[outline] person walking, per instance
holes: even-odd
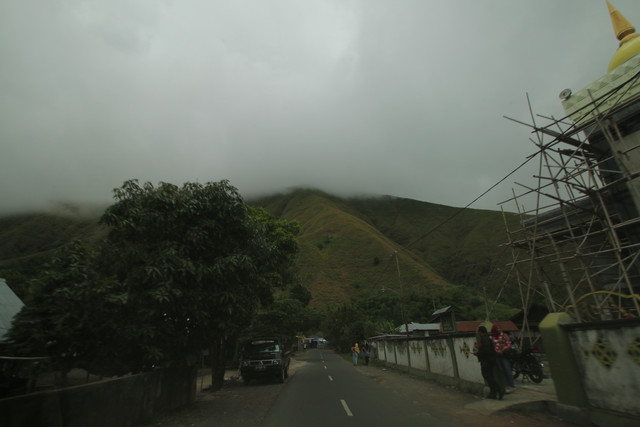
[[[365,358],[365,365],[369,366],[370,354],[370,345],[367,343],[365,343],[363,347],[364,354]]]
[[[359,343],[355,343],[351,350],[352,350],[353,365],[357,367],[358,359],[360,351],[358,344]]]
[[[494,324],[491,330],[491,340],[493,341],[497,362],[506,380],[507,384],[511,390],[507,390],[507,392],[515,390],[515,384],[512,372],[512,368],[509,359],[505,357],[505,352],[512,348],[512,343],[507,334],[501,331],[498,325]]]
[[[498,370],[496,356],[493,343],[484,326],[480,326],[478,329],[478,350],[473,353],[477,356],[481,366],[481,372],[483,377],[490,389],[490,393],[487,397],[491,399],[495,399],[502,400],[504,395],[504,388],[500,385],[496,379],[495,374]]]

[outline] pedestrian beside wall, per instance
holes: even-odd
[[[496,377],[496,373],[499,373],[500,371],[497,365],[497,361],[493,343],[484,326],[480,326],[478,329],[478,350],[473,353],[477,356],[481,366],[481,373],[490,390],[488,398],[502,400],[504,393],[504,387],[500,385]]]
[[[364,354],[365,358],[365,365],[369,366],[370,354],[370,345],[367,343],[365,343],[363,347]]]
[[[508,336],[503,332],[502,332],[498,326],[494,324],[491,330],[491,339],[493,342],[498,365],[502,372],[506,381],[506,384],[512,389],[507,391],[508,392],[515,390],[515,384],[512,372],[511,362],[505,356],[505,352],[512,348],[512,343]]]
[[[360,349],[357,342],[356,342],[352,348],[352,352],[353,364],[355,366],[357,366]]]

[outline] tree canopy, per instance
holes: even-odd
[[[53,367],[64,373],[75,366],[102,374],[115,374],[129,371],[124,365],[129,348],[124,342],[124,336],[120,334],[120,340],[113,340],[119,328],[117,314],[122,308],[122,300],[118,298],[120,284],[101,276],[95,269],[95,255],[77,241],[64,250],[56,252],[43,273],[33,284],[34,296],[15,317],[8,335],[9,340],[12,344],[14,354],[28,356],[51,356]]]
[[[99,350],[123,349],[116,354],[124,364],[119,370],[139,371],[160,365],[185,363],[212,342],[218,343],[237,336],[249,324],[251,316],[261,303],[270,301],[273,287],[285,284],[291,277],[297,248],[298,223],[277,220],[263,210],[247,206],[235,188],[226,181],[205,184],[187,183],[180,187],[167,183],[140,185],[133,179],[114,191],[116,202],[106,210],[100,221],[111,229],[105,242],[92,254],[77,246],[51,265],[35,301],[19,315],[23,321],[16,323],[11,336],[25,348],[37,348],[23,339],[45,313],[52,319],[63,318],[70,307],[80,307],[83,301],[91,301],[88,307],[70,321],[85,328],[99,321],[109,326],[91,341],[89,334],[70,331],[64,335],[72,348],[87,340],[97,349],[82,355],[93,360]],[[38,339],[39,350],[43,352],[42,342],[59,342],[61,331],[55,328]],[[70,271],[67,264],[74,256],[83,261]],[[55,302],[50,310],[44,307],[52,298]],[[61,357],[59,348],[51,356]],[[94,304],[106,308],[96,310]]]

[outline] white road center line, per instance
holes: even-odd
[[[341,399],[341,403],[348,417],[349,416],[353,416],[353,415],[348,406],[345,400]]]
[[[329,380],[332,381],[333,381],[333,380],[332,376],[328,376]]]

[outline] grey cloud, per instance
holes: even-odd
[[[0,53],[3,63],[0,104],[0,178],[5,184],[0,191],[3,211],[48,206],[54,199],[109,204],[112,190],[131,178],[154,182],[215,181],[228,178],[246,196],[310,185],[341,194],[388,194],[462,207],[523,161],[533,150],[528,129],[503,119],[503,115],[528,120],[527,92],[537,113],[563,115],[557,95],[565,86],[577,90],[603,74],[617,46],[604,2],[564,1],[325,1],[306,3],[286,0],[233,2],[185,1],[12,1],[0,5]],[[496,203],[509,197],[512,179],[479,201],[474,207],[496,209]],[[640,23],[640,16],[632,0],[615,0],[614,4],[630,21]],[[516,177],[528,181],[534,171],[527,169]]]

